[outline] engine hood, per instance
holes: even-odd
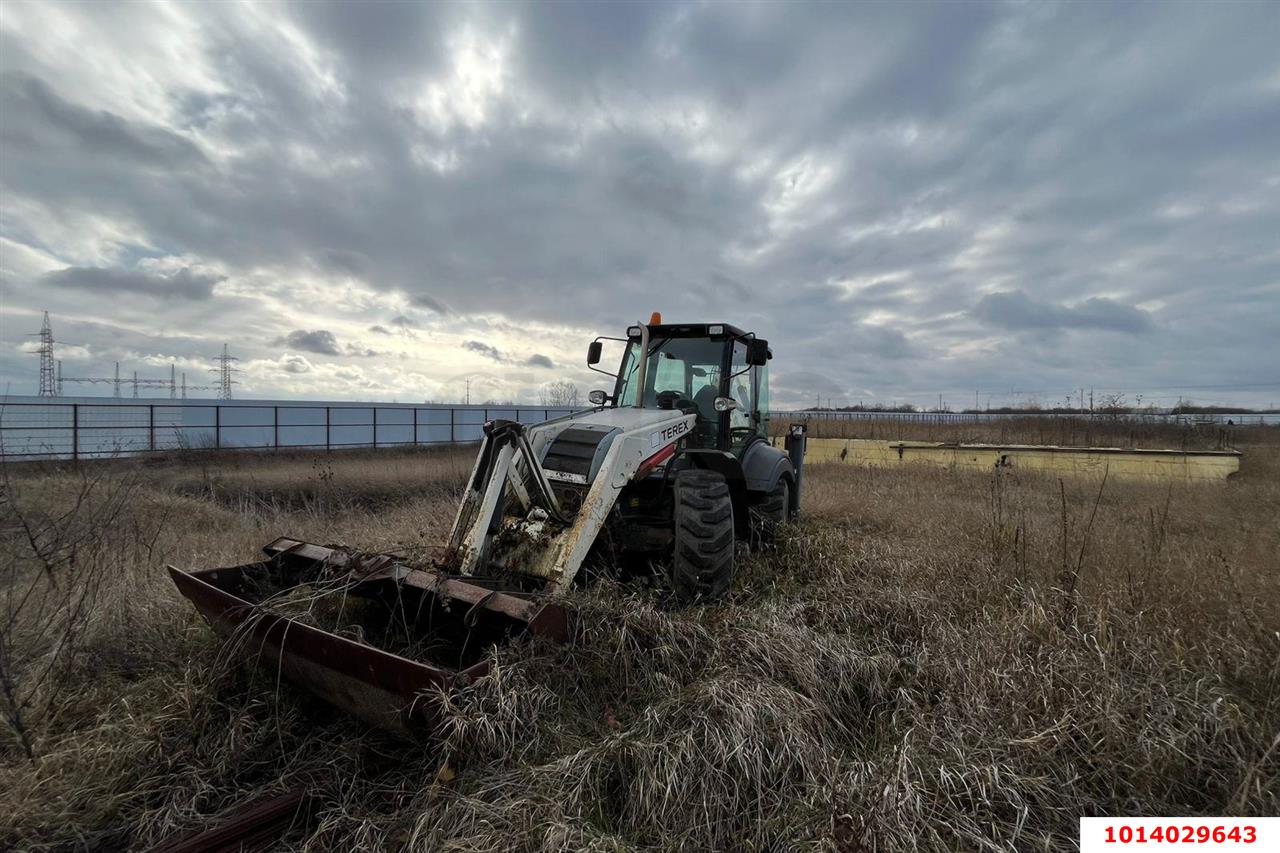
[[[676,410],[621,408],[608,408],[583,412],[534,427],[531,431],[532,442],[548,479],[554,482],[587,485],[595,481],[606,454],[616,441],[623,440],[630,449],[623,452],[635,455],[634,462],[660,450],[691,431],[695,416]]]
[[[564,424],[601,426],[630,431],[647,426],[663,424],[686,417],[684,413],[677,409],[673,410],[625,407],[626,408],[608,408],[587,411],[575,414],[569,420],[559,422]]]

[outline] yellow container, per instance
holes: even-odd
[[[1191,481],[1222,481],[1239,471],[1241,455],[1239,451],[1197,451],[1020,445],[954,444],[931,442],[820,438],[810,438],[807,443],[806,463],[838,463],[879,467],[892,467],[915,464],[952,469],[991,470],[997,467],[1039,471],[1058,475],[1101,476],[1106,471],[1109,477]]]

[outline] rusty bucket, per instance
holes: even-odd
[[[436,720],[434,695],[487,675],[492,646],[526,634],[564,642],[569,632],[569,613],[539,593],[500,588],[501,580],[460,577],[437,570],[410,569],[392,554],[361,555],[281,537],[264,548],[268,559],[235,567],[190,571],[167,567],[174,582],[237,656],[277,670],[286,679],[377,728],[406,734],[429,730]]]

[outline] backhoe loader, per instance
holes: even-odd
[[[805,439],[803,425],[790,427],[782,449],[774,446],[768,433],[768,342],[729,324],[663,324],[656,312],[649,323],[636,323],[620,338],[599,337],[588,347],[587,366],[612,378],[612,388],[589,393],[590,409],[530,426],[500,419],[487,423],[447,541],[429,565],[413,565],[392,554],[363,554],[281,538],[265,547],[267,559],[243,566],[189,572],[168,567],[177,587],[238,650],[278,667],[283,676],[375,726],[411,732],[432,720],[430,693],[486,674],[493,645],[523,634],[567,640],[573,615],[562,603],[565,592],[591,574],[632,561],[660,567],[673,597],[685,605],[714,601],[730,590],[737,541],[763,545],[799,511]],[[616,374],[599,367],[605,340],[621,344],[621,361]]]

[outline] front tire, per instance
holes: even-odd
[[[674,485],[674,552],[672,564],[672,586],[678,600],[686,604],[719,599],[730,590],[734,569],[734,530],[732,501],[726,481],[721,474],[708,470],[692,469],[677,472]]]

